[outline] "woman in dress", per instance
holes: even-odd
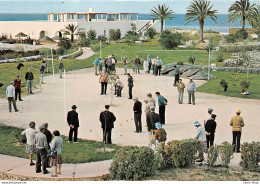
[[[147,60],[147,58],[145,58],[143,65],[145,73],[146,74],[148,74],[149,68],[149,64]]]
[[[55,150],[57,154],[57,155],[53,160],[52,166],[54,166],[54,175],[53,173],[52,177],[57,177],[57,174],[61,174],[62,158],[61,153],[63,146],[63,140],[60,136],[60,132],[57,130],[56,129],[53,133],[55,137],[52,141],[51,144],[51,150],[53,151]],[[59,164],[59,169],[57,169],[57,167]]]

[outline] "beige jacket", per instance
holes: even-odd
[[[243,118],[239,115],[235,115],[237,116],[233,116],[230,122],[230,126],[234,127],[232,129],[232,131],[242,131],[242,128],[240,127],[244,127],[244,123]]]

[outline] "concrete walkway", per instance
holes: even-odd
[[[74,59],[82,60],[87,59],[95,54],[96,53],[92,51],[91,48],[87,47],[83,47],[82,50],[83,48],[83,54],[76,58]]]
[[[53,178],[53,179],[57,178],[62,179],[62,178],[66,179],[67,178],[87,178],[103,176],[104,175],[109,174],[109,170],[108,170],[112,162],[112,160],[103,161],[97,162],[86,163],[76,164],[63,164],[62,167],[61,171],[61,175],[58,175],[58,177],[51,177],[54,171],[54,167],[50,168],[48,168],[49,174],[37,173],[35,171],[35,166],[30,166],[29,163],[29,159],[20,158],[11,156],[4,155],[0,154],[0,172],[7,174],[26,177],[39,178]]]

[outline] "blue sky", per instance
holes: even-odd
[[[186,8],[190,5],[191,0],[159,0],[155,1],[149,0],[96,0],[0,0],[0,13],[37,13],[60,12],[87,12],[89,8],[94,8],[94,11],[99,12],[126,12],[149,13],[151,9],[159,4],[166,4],[173,10],[178,14],[186,14]],[[211,0],[211,2],[214,6],[213,8],[217,10],[221,14],[227,14],[229,8],[231,4],[235,2],[235,0]],[[255,3],[259,4],[259,0],[250,0],[251,3]]]

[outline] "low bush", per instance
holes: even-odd
[[[98,51],[100,48],[100,44],[96,43],[92,43],[91,42],[90,47],[93,51]]]
[[[219,83],[223,89],[223,91],[225,91],[226,93],[228,86],[228,82],[225,81],[225,79],[221,79],[220,83]]]
[[[147,147],[125,146],[127,147],[122,147],[115,155],[113,159],[113,163],[112,163],[110,168],[109,169],[111,178],[114,180],[139,180],[143,178],[144,177],[153,175],[155,172],[156,167],[155,160],[155,156],[153,150]]]
[[[219,147],[217,146],[212,146],[208,149],[207,156],[207,164],[209,167],[213,167],[215,163],[217,160],[219,152]]]
[[[65,53],[65,49],[63,48],[58,48],[56,51],[56,55],[63,55]]]
[[[223,142],[219,147],[219,152],[221,160],[221,164],[225,167],[228,167],[228,165],[233,157],[233,153],[234,145],[231,145],[231,144],[227,142]]]
[[[216,60],[216,62],[223,62],[224,60],[224,58],[222,54],[218,54],[220,55],[217,55]]]
[[[247,90],[245,89],[248,89],[250,85],[250,81],[242,80],[240,83],[241,88],[241,92],[243,93]]]
[[[153,39],[154,37],[157,33],[155,29],[153,28],[148,28],[145,33],[145,37],[146,35],[149,39]]]
[[[260,153],[260,142],[255,142],[249,143],[245,142],[241,147],[241,159],[240,166],[241,166],[245,169],[252,171],[259,171]]]
[[[177,33],[172,33],[171,31],[167,30],[165,31],[163,31],[160,36],[159,40],[160,46],[161,44],[164,48],[169,49],[173,49],[179,45],[181,44],[181,40],[182,38],[181,34]]]

